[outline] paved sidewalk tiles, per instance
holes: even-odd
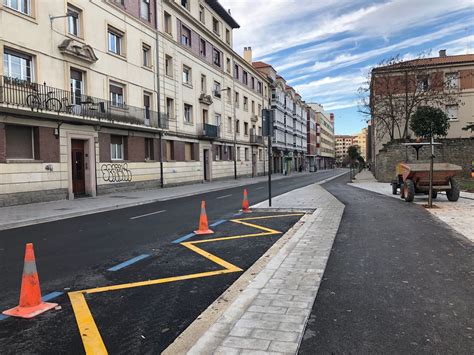
[[[318,184],[314,184],[279,196],[273,199],[272,207],[277,208],[315,209],[297,231],[238,296],[219,318],[200,338],[189,351],[190,354],[212,353],[216,354],[295,353],[301,341],[305,325],[310,314],[343,212],[345,206]],[[251,207],[256,210],[269,206],[267,201]]]

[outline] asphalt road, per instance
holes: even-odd
[[[209,222],[232,218],[241,206],[243,186],[198,195],[9,230],[0,231],[0,309],[6,309],[17,304],[23,264],[24,246],[26,242],[34,242],[37,263],[43,294],[55,291],[76,290],[153,278],[168,277],[193,272],[212,271],[219,267],[180,245],[170,243],[197,228],[201,200],[206,200]],[[161,351],[219,295],[239,277],[240,272],[216,277],[164,285],[155,285],[130,291],[118,290],[105,295],[95,294],[86,297],[104,340],[114,353],[155,352]],[[84,353],[69,301],[64,295],[55,300],[63,306],[61,311],[44,314],[30,321],[9,318],[0,321],[0,347],[2,353],[32,352],[37,353]],[[257,241],[227,241],[221,248],[213,244],[206,245],[206,250],[234,263],[245,270],[274,243],[278,237],[267,237]],[[303,176],[296,174],[291,178],[274,182],[272,190],[277,195],[336,175],[342,171],[327,171]],[[268,194],[265,182],[247,186],[251,204],[265,200]],[[151,254],[148,258],[133,266],[114,273],[106,272],[108,268],[141,254]],[[284,232],[300,218],[298,216],[269,220],[261,223]],[[216,227],[223,234],[249,233],[249,227],[232,225],[227,222]]]
[[[388,354],[417,354],[421,353],[442,354],[472,354],[474,347],[474,258],[472,244],[419,206],[348,186],[347,176],[333,180],[323,186],[346,205],[344,214],[308,324],[300,350],[300,354],[367,354],[371,353]]]

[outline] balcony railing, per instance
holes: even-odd
[[[60,115],[69,115],[78,117],[130,124],[141,125],[156,128],[169,129],[169,123],[166,114],[160,114],[160,122],[158,122],[158,113],[146,107],[137,107],[128,105],[124,102],[114,102],[86,95],[79,94],[41,84],[4,76],[0,76],[0,104],[16,107],[30,108],[33,111],[48,112]]]
[[[202,137],[210,139],[214,139],[219,137],[219,126],[218,126],[205,123],[201,125],[199,135]]]
[[[250,143],[255,144],[259,144],[263,145],[263,136],[254,134],[251,134],[250,137]]]

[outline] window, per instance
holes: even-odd
[[[174,160],[174,142],[172,141],[167,140],[166,143],[166,159],[167,161],[171,161]]]
[[[196,159],[194,159],[193,148],[193,143],[185,143],[185,161],[191,161]]]
[[[150,123],[150,117],[151,99],[151,94],[149,93],[144,93],[143,97],[144,115],[144,121],[146,125],[149,125]]]
[[[260,104],[258,104],[258,108],[257,115],[259,115],[260,117],[262,110],[262,105]]]
[[[204,57],[206,56],[206,42],[205,40],[201,38],[200,41],[200,55]]]
[[[215,148],[215,160],[217,161],[221,160],[221,150],[222,146],[218,145],[216,145]]]
[[[172,57],[167,55],[165,57],[165,75],[169,77],[173,77],[173,66]]]
[[[166,98],[166,112],[167,116],[169,119],[173,119],[174,117],[174,99],[170,98]]]
[[[192,105],[186,104],[184,104],[184,122],[187,123],[191,124],[193,122],[192,113]]]
[[[183,74],[182,76],[183,84],[192,85],[191,68],[184,65],[183,66]]]
[[[259,149],[259,160],[262,161],[263,159],[263,150],[261,149]]]
[[[458,119],[458,105],[447,105],[446,108],[446,113],[448,117],[450,120],[454,120]]]
[[[108,48],[109,52],[120,55],[122,55],[122,45],[123,33],[109,27],[108,32]]]
[[[188,28],[184,26],[182,26],[181,33],[181,44],[185,46],[191,47],[191,30]]]
[[[243,71],[243,82],[246,86],[248,83],[248,76],[247,72]]]
[[[245,96],[244,95],[243,102],[243,107],[245,111],[248,111],[248,98]]]
[[[114,160],[124,160],[124,150],[123,137],[121,136],[116,136],[112,135],[111,138],[111,159]]]
[[[231,70],[231,60],[230,58],[226,58],[226,69],[229,74],[230,74]]]
[[[253,99],[251,102],[251,110],[252,114],[255,114],[255,102]]]
[[[234,75],[235,79],[239,79],[239,67],[236,63],[234,66]]]
[[[219,82],[215,81],[214,82],[213,93],[214,97],[220,98],[221,96],[221,84]]]
[[[219,21],[215,18],[213,18],[213,30],[215,34],[220,35],[220,26]]]
[[[7,159],[34,159],[34,154],[33,129],[32,127],[16,125],[5,125],[6,149],[6,155]]]
[[[428,77],[429,76],[425,75],[417,78],[417,86],[418,90],[423,91],[427,91],[429,86],[429,82]]]
[[[244,135],[248,135],[248,123],[246,122],[244,122]]]
[[[218,66],[220,67],[221,65],[221,54],[218,50],[214,48],[213,51],[213,63]]]
[[[240,133],[240,120],[237,119],[235,123],[235,127],[236,125],[235,129],[236,133]]]
[[[199,5],[199,18],[200,22],[205,23],[205,10],[203,6],[201,5]]]
[[[145,20],[148,21],[150,20],[150,0],[141,0],[140,5],[140,17]]]
[[[459,87],[459,77],[458,73],[446,73],[445,76],[445,87],[448,89],[458,89]]]
[[[3,4],[8,7],[12,9],[27,15],[31,15],[31,0],[3,0]]]
[[[240,161],[241,159],[241,154],[240,147],[237,147],[237,155],[236,153],[237,157],[237,160]]]
[[[151,59],[150,50],[150,46],[144,44],[142,47],[143,66],[148,68],[151,67]]]
[[[145,138],[145,160],[154,160],[154,140],[151,138]]]
[[[245,160],[248,161],[249,159],[249,148],[245,148],[245,152],[244,150],[245,154]]]
[[[18,52],[9,50],[5,48],[3,58],[4,75],[8,77],[22,80],[31,81],[32,77],[32,57]]]
[[[215,118],[216,126],[219,127],[220,127],[222,122],[221,119],[221,114],[215,113]]]
[[[240,103],[239,94],[238,92],[235,92],[235,104],[236,108],[238,108]]]
[[[227,87],[226,91],[227,93],[226,98],[227,96],[227,102],[230,103],[231,103],[231,96],[232,92],[230,87]]]
[[[230,33],[229,29],[226,28],[226,43],[230,45]]]
[[[172,18],[170,14],[166,12],[164,12],[164,29],[165,33],[170,34],[171,36],[172,32]]]
[[[208,110],[204,109],[202,111],[202,121],[204,124],[208,123]]]
[[[118,84],[110,84],[109,88],[111,105],[117,107],[123,107],[124,103],[124,88],[121,86],[116,85]]]
[[[82,96],[84,92],[83,72],[75,69],[70,68],[70,85],[72,104],[76,105],[80,104],[82,100]]]
[[[79,37],[81,36],[80,21],[81,11],[78,9],[70,5],[69,4],[67,8],[67,12],[68,18],[67,16],[68,28],[68,33],[75,36]]]
[[[188,10],[189,10],[189,4],[190,0],[181,0],[181,5]]]
[[[230,134],[232,131],[232,117],[228,117],[227,122],[228,120],[227,128],[227,130]]]
[[[207,91],[207,80],[205,75],[203,74],[201,74],[201,91],[202,93],[206,93]]]

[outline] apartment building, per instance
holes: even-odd
[[[319,141],[320,148],[319,155],[317,158],[317,165],[318,169],[324,169],[333,168],[335,163],[336,144],[334,130],[334,114],[325,112],[323,106],[317,103],[310,103],[308,104],[316,113],[317,135],[317,141]]]
[[[308,105],[306,106],[307,128],[307,162],[308,168],[310,172],[316,171],[318,167],[317,163],[317,159],[320,155],[320,131],[318,135],[316,116],[316,112]]]
[[[170,0],[161,2],[159,32],[160,108],[170,120],[170,127],[166,134],[166,151],[165,176],[169,172],[169,182],[174,184],[201,181],[207,181],[235,176],[254,176],[264,174],[266,167],[266,157],[262,134],[261,115],[262,109],[268,107],[268,82],[252,65],[252,57],[251,48],[245,48],[245,59],[239,56],[233,49],[233,29],[240,28],[238,24],[218,1],[204,1]]]
[[[232,48],[232,30],[240,26],[217,1],[154,0],[64,1],[54,0],[40,3],[36,0],[15,1],[5,0],[0,4],[0,49],[3,59],[0,63],[0,204],[7,205],[88,196],[118,191],[264,174],[268,166],[262,134],[261,110],[269,106],[269,87],[265,77],[252,66],[251,48],[245,49],[245,58],[240,57]]]
[[[473,137],[473,133],[462,129],[470,122],[474,122],[474,54],[448,56],[445,50],[441,50],[438,57],[426,58],[411,60],[391,65],[376,68],[372,70],[372,77],[370,97],[370,105],[372,106],[371,135],[370,139],[371,147],[370,157],[375,160],[378,153],[391,138],[382,119],[388,103],[394,105],[402,111],[402,116],[405,112],[405,106],[408,110],[421,105],[430,105],[439,107],[444,110],[450,119],[450,127],[446,139],[468,138]],[[406,138],[412,136],[411,131],[404,132],[404,127],[397,129],[399,122],[393,122],[395,127],[393,134],[393,139]],[[445,94],[458,100],[442,104]]]
[[[288,173],[305,168],[306,161],[307,141],[307,122],[306,105],[299,94],[290,86],[286,82],[284,78],[277,74],[276,70],[269,64],[262,62],[254,62],[253,66],[266,77],[270,84],[271,94],[270,104],[274,111],[273,124],[272,149],[272,154],[273,160],[272,165],[274,173]]]
[[[355,138],[355,136],[349,135],[337,135],[335,136],[336,144],[336,163],[338,164],[342,164],[343,160],[347,157],[348,153],[348,148],[351,146],[356,145],[354,144]]]
[[[0,105],[0,206],[23,203],[89,196],[117,190],[160,186],[159,141],[168,123],[158,118],[157,103],[158,86],[156,58],[155,1],[73,1],[3,0],[0,4]]]
[[[359,153],[363,159],[367,162],[367,138],[368,130],[367,128],[363,128],[360,132],[355,135],[354,134],[354,138],[353,142],[358,148]]]

